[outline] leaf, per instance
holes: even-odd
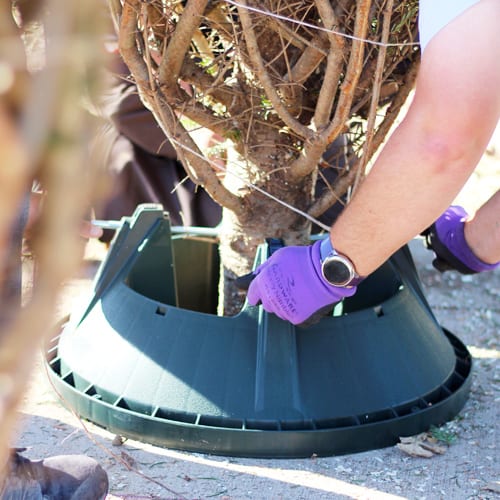
[[[427,439],[420,445],[426,449],[427,449],[435,454],[444,454],[446,451],[446,447],[439,444],[438,445],[438,441],[431,437],[427,436]]]
[[[396,445],[398,449],[411,456],[416,457],[430,458],[434,456],[432,452],[422,447],[420,443],[415,441],[411,443],[399,443]]]
[[[487,484],[481,489],[491,491],[495,493],[499,493],[500,495],[500,481],[495,481]]]
[[[401,442],[396,445],[398,449],[407,454],[414,457],[431,458],[435,455],[445,453],[446,449],[445,447],[438,444],[436,440],[427,433],[422,433],[415,436],[405,437],[400,437]]]

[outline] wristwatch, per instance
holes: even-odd
[[[338,253],[334,248],[333,249],[329,236],[322,241],[320,246],[321,266],[322,275],[329,284],[339,287],[350,288],[358,285],[364,279],[358,275],[353,264],[347,256]]]

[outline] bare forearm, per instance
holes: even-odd
[[[451,160],[440,152],[433,151],[433,147],[424,135],[419,138],[414,135],[419,128],[410,118],[402,124],[394,134],[366,179],[363,183],[347,208],[331,229],[331,237],[334,247],[340,252],[349,256],[360,275],[369,275],[398,249],[432,223],[451,203],[473,170],[481,153],[477,152],[466,159],[459,157]]]

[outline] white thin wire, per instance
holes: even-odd
[[[289,18],[285,16],[250,6],[241,4],[234,0],[225,0],[226,3],[258,13],[296,24],[306,27],[333,34],[344,37],[345,38],[370,44],[377,46],[388,47],[418,46],[420,42],[394,43],[388,43],[365,39],[351,35],[342,32],[301,21]]]
[[[227,174],[233,175],[236,178],[242,182],[248,187],[257,191],[276,202],[298,214],[322,228],[324,230],[328,232],[330,231],[330,227],[310,215],[267,192],[258,186],[253,184],[244,178],[211,160],[212,159],[207,158],[185,145],[181,143],[173,137],[169,137],[169,141],[176,143],[180,147],[201,159],[210,163],[215,168]]]

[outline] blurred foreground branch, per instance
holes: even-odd
[[[90,159],[90,143],[95,134],[95,119],[83,108],[83,94],[93,96],[99,91],[99,73],[103,55],[101,28],[95,13],[104,10],[100,1],[70,2],[63,0],[49,0],[43,2],[31,2],[29,13],[35,3],[44,14],[42,20],[21,18],[24,2],[1,2],[0,11],[0,55],[0,150],[3,162],[0,174],[0,270],[2,297],[9,297],[0,303],[0,458],[3,467],[8,456],[8,450],[17,417],[16,411],[26,386],[35,355],[43,338],[50,332],[55,323],[54,310],[60,285],[75,272],[81,260],[84,242],[79,235],[81,221],[91,203],[99,172],[98,165]],[[19,308],[19,298],[7,290],[11,285],[13,274],[20,271],[20,255],[9,255],[9,250],[16,247],[13,231],[34,179],[40,181],[47,194],[35,230],[32,244],[37,260],[37,274],[30,300],[23,308]],[[33,74],[26,71],[25,48],[28,56],[43,59],[43,68]],[[33,54],[34,47],[42,46],[43,52]],[[42,43],[32,44],[34,38],[42,39]]]

